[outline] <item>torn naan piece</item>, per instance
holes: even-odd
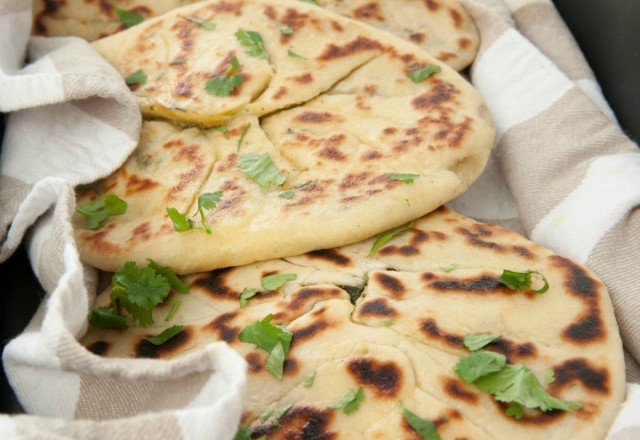
[[[91,327],[81,342],[92,352],[108,357],[170,358],[192,351],[212,341],[225,341],[247,359],[248,377],[243,424],[251,427],[253,437],[282,438],[416,438],[405,409],[422,419],[443,438],[560,438],[603,439],[624,398],[625,380],[622,347],[610,299],[604,285],[585,267],[533,243],[515,233],[496,226],[478,223],[443,207],[416,221],[412,227],[379,246],[377,238],[330,250],[315,251],[303,255],[187,276],[182,279],[192,287],[187,294],[172,292],[164,303],[153,310],[154,324],[143,328],[129,317],[126,331]],[[494,359],[502,357],[506,365],[494,373],[511,377],[513,389],[502,394],[485,391],[486,383],[464,380],[459,368],[462,359],[488,354]],[[288,353],[281,360],[281,379],[273,371],[273,354],[243,337],[256,322],[266,322],[290,333]],[[176,324],[185,328],[163,344],[154,345],[146,339]],[[532,275],[527,285],[507,287],[503,278],[505,270]],[[537,399],[567,405],[564,410],[536,407]],[[275,275],[287,280],[282,285],[266,288],[265,278]],[[470,349],[466,337],[488,338],[483,345]],[[110,288],[99,296],[96,305],[109,306]],[[545,279],[549,289],[542,293]],[[177,300],[182,305],[173,311]]]
[[[483,170],[492,147],[496,129],[479,93],[459,74],[407,42],[357,22],[304,3],[273,0],[235,1],[204,2],[167,14],[95,43],[97,49],[126,77],[143,71],[145,80],[132,86],[146,117],[161,117],[175,122],[146,121],[139,148],[121,169],[91,190],[79,193],[79,205],[114,194],[130,206],[126,214],[108,218],[102,230],[87,230],[82,215],[75,218],[77,240],[83,261],[110,272],[131,259],[142,265],[148,257],[183,274],[299,254],[353,243],[420,217],[465,191]],[[167,207],[189,217],[195,229],[176,233]],[[195,217],[200,195],[221,193],[219,204]],[[235,80],[241,82],[227,94],[211,93],[211,81]],[[217,25],[212,31],[184,17],[195,17]],[[423,69],[436,69],[423,78],[409,78]],[[282,33],[281,25],[289,26],[294,33]],[[153,135],[159,131],[173,133],[170,137]],[[196,229],[207,226],[211,233]]]
[[[457,70],[460,70],[471,64],[477,52],[479,43],[479,33],[472,19],[460,3],[456,0],[319,0],[316,4],[330,11],[359,20],[407,39]],[[107,1],[86,0],[33,0],[34,34],[46,36],[79,36],[91,42],[124,30],[133,23],[163,14],[169,11],[198,2],[199,0],[114,0]]]

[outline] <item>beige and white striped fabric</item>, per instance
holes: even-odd
[[[99,439],[122,438],[233,439],[241,413],[246,367],[244,361],[224,344],[217,343],[173,361],[102,359],[86,351],[76,341],[86,328],[86,316],[95,292],[96,272],[80,264],[68,221],[74,208],[73,185],[93,181],[115,169],[135,147],[141,120],[133,98],[119,76],[82,40],[29,38],[30,0],[0,0],[0,112],[9,113],[0,163],[0,262],[6,260],[24,240],[37,275],[48,295],[25,332],[9,343],[3,353],[4,369],[28,414],[18,416],[0,415],[0,439],[64,438]],[[603,279],[611,292],[627,354],[628,401],[610,432],[610,439],[640,438],[640,384],[640,343],[640,323],[633,318],[640,315],[640,273],[634,265],[640,258],[640,151],[619,129],[586,62],[549,0],[464,0],[482,32],[482,48],[471,70],[471,80],[484,96],[496,120],[498,137],[493,156],[482,178],[450,207],[479,220],[501,224],[518,230],[555,251],[585,263]],[[22,61],[28,52],[29,62],[25,68]]]

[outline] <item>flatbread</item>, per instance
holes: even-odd
[[[113,193],[129,203],[127,214],[110,218],[102,230],[84,230],[85,219],[78,214],[75,220],[77,241],[83,261],[110,272],[130,260],[143,264],[148,257],[183,274],[293,255],[355,242],[418,218],[465,191],[483,170],[492,146],[496,129],[478,92],[452,69],[403,40],[312,5],[273,0],[204,2],[166,15],[94,43],[96,48],[125,76],[142,69],[149,79],[134,89],[144,115],[171,119],[145,122],[139,148],[118,172],[88,191],[79,193],[79,204]],[[223,191],[221,202],[205,214],[213,233],[200,231],[176,232],[165,209],[172,207],[191,217],[196,212],[198,195]],[[249,154],[268,155],[287,180],[264,188],[239,169],[238,163]],[[204,88],[207,80],[228,70],[235,55],[247,80],[229,96],[210,95]],[[261,34],[268,58],[249,56],[234,35],[240,28]],[[437,64],[442,70],[415,84],[407,75],[413,68]],[[184,16],[195,17],[217,25],[215,30],[205,29]],[[282,34],[277,25],[286,23],[296,30],[290,35]],[[417,176],[412,182],[397,179],[396,173]],[[192,217],[196,228],[201,225],[200,216]],[[290,51],[307,58],[290,57]],[[201,125],[185,129],[185,123]]]
[[[317,4],[326,9],[356,19],[385,30],[411,41],[457,70],[463,69],[473,61],[479,45],[479,34],[471,17],[457,0],[320,0]],[[194,3],[200,0],[113,0],[109,1],[85,0],[34,0],[34,34],[46,36],[61,36],[74,35],[93,41],[126,29],[116,12],[117,8],[139,14],[145,19],[163,14],[174,9]]]
[[[396,236],[369,258],[375,238],[340,248],[193,275],[183,278],[192,287],[189,294],[171,293],[165,304],[154,309],[155,325],[144,329],[132,323],[127,331],[90,328],[81,342],[101,356],[171,358],[197,349],[212,341],[225,341],[248,360],[248,379],[243,424],[252,425],[255,437],[265,434],[270,438],[370,438],[417,438],[402,416],[403,407],[434,423],[442,438],[512,438],[523,439],[560,438],[603,439],[624,397],[625,378],[622,347],[610,299],[604,285],[585,267],[533,243],[514,232],[495,226],[481,223],[442,208],[418,220],[412,229]],[[579,403],[583,408],[571,412],[528,410],[520,421],[505,414],[506,405],[458,378],[452,367],[469,352],[463,346],[464,334],[497,334],[501,335],[485,349],[504,354],[510,364],[525,364],[553,396]],[[272,313],[274,323],[291,330],[293,338],[281,381],[265,369],[266,352],[238,339],[239,333],[251,322],[262,319]],[[511,290],[497,281],[504,269],[520,272],[534,270],[548,279],[549,291],[536,294],[537,285],[521,290]],[[361,386],[365,396],[359,409],[350,415],[332,408],[346,393]],[[272,274],[294,274],[298,276],[275,292],[261,288],[261,277]],[[178,323],[186,330],[157,347],[142,339]],[[240,309],[238,295],[247,287],[259,292]],[[183,303],[169,322],[163,321],[176,298]],[[109,289],[97,298],[98,305],[109,304]],[[267,413],[287,409],[277,422]],[[553,372],[554,380],[547,384],[548,370]],[[310,373],[316,374],[311,386],[307,380]]]

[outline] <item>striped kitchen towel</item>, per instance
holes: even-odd
[[[243,359],[222,343],[211,344],[187,356],[172,360],[107,359],[91,354],[76,342],[86,329],[86,316],[96,291],[97,273],[80,262],[71,231],[70,217],[75,208],[73,186],[101,178],[120,166],[136,145],[141,120],[135,101],[119,75],[81,39],[29,37],[32,1],[0,0],[0,112],[9,113],[0,164],[0,261],[4,261],[25,241],[35,273],[48,294],[25,332],[9,343],[3,354],[5,372],[29,415],[0,415],[0,438],[88,438],[99,439],[122,438],[233,439],[242,410],[246,365]],[[640,437],[639,407],[640,383],[640,324],[633,318],[640,315],[640,274],[633,266],[640,256],[640,149],[621,132],[577,46],[549,0],[464,0],[483,36],[481,49],[471,71],[472,82],[482,93],[495,119],[499,137],[484,175],[461,197],[450,203],[452,208],[479,220],[511,227],[559,253],[585,263],[603,279],[611,293],[627,355],[628,401],[609,433],[612,440]]]

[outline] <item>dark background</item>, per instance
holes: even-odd
[[[554,0],[555,5],[574,35],[592,68],[600,84],[624,131],[638,143],[640,136],[640,0]],[[4,348],[7,341],[20,333],[32,317],[44,294],[34,277],[24,249],[20,248],[8,261],[0,265],[0,305],[0,349]],[[3,370],[0,379],[0,413],[15,413],[23,411],[6,381]],[[2,134],[2,120],[0,116],[0,139]]]

